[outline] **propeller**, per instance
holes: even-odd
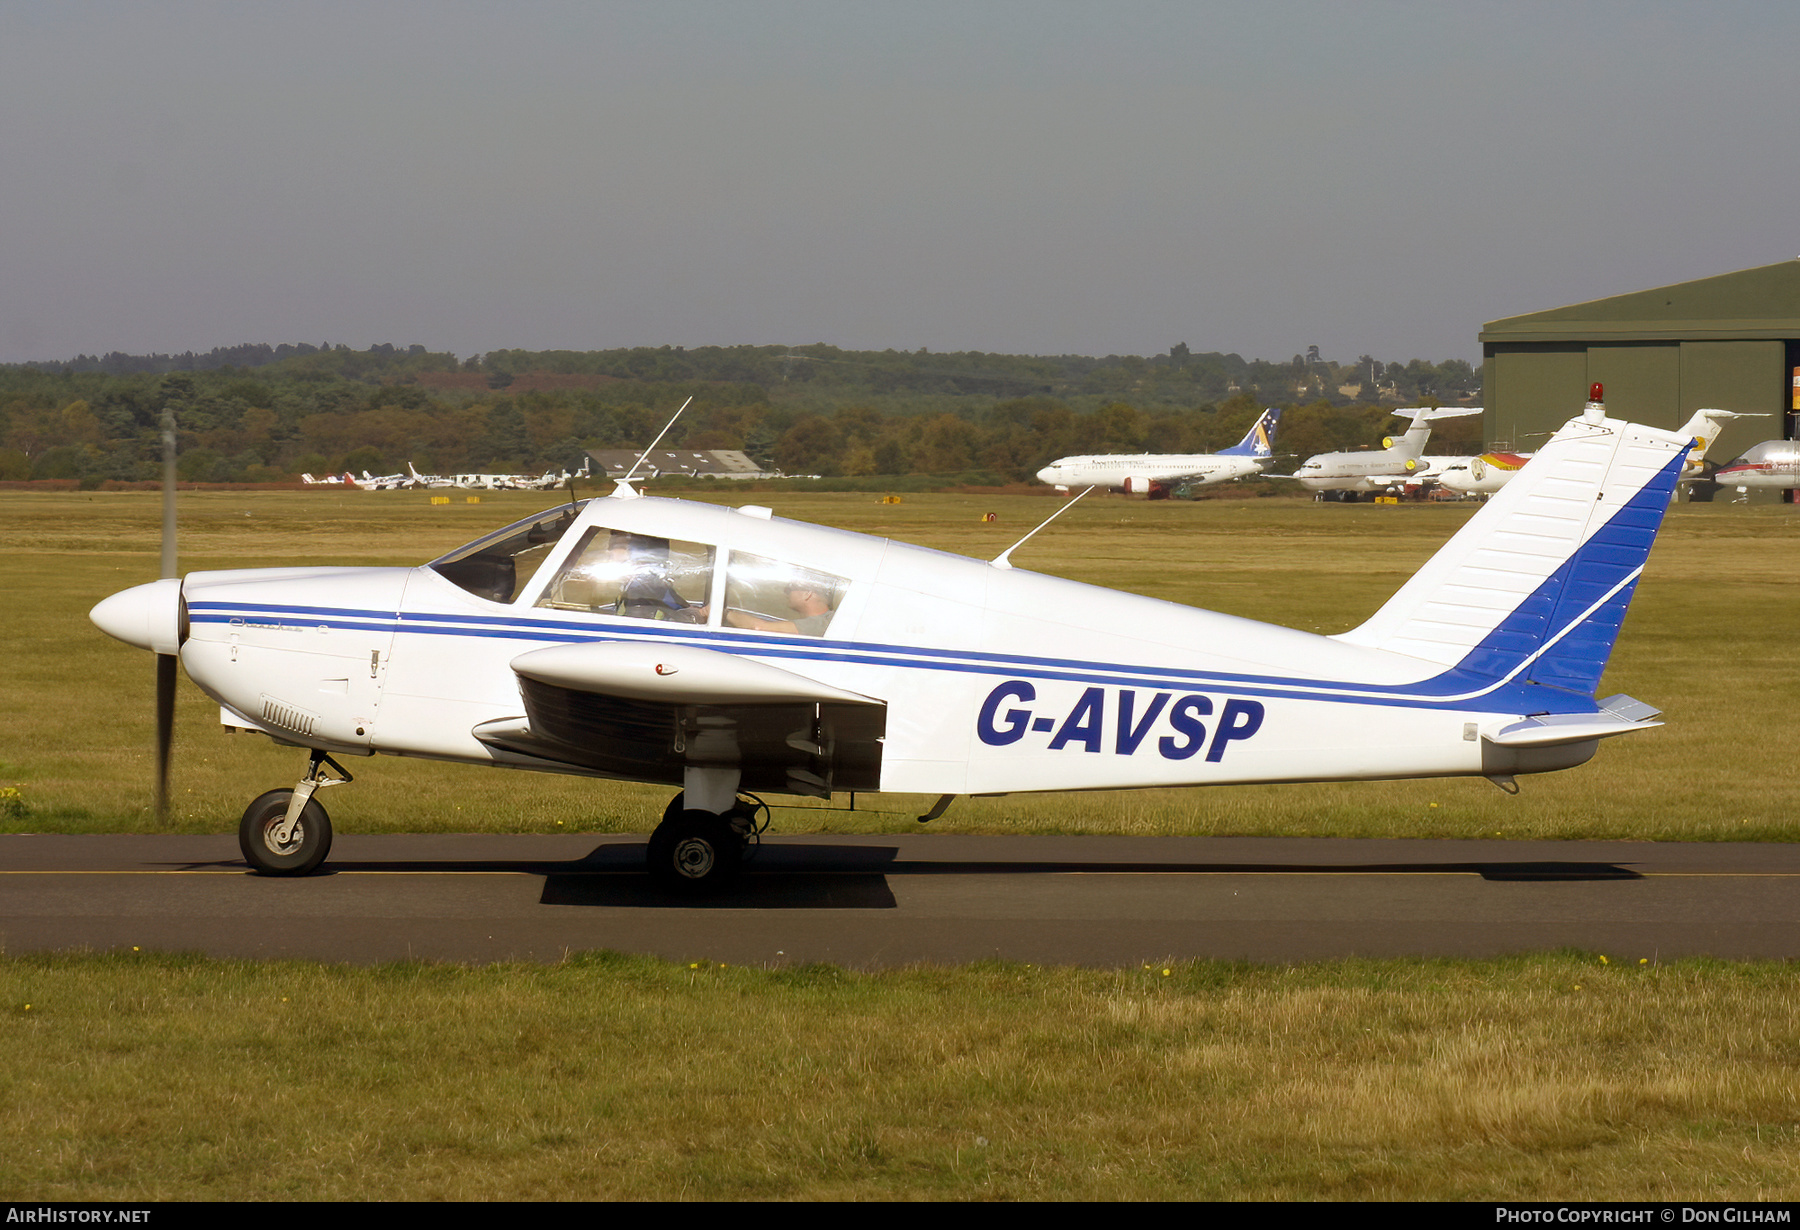
[[[156,731],[155,812],[159,824],[167,823],[169,808],[169,768],[174,726],[174,711],[178,664],[178,655],[158,652],[156,656],[156,685],[155,718]],[[165,580],[178,578],[176,539],[175,497],[176,469],[176,433],[173,406],[165,402],[162,414],[163,473],[160,577]]]

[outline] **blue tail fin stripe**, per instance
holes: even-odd
[[[1605,668],[1636,585],[1686,457],[1679,453],[1529,595],[1448,674],[1467,678],[1504,680],[1529,663],[1523,682],[1563,688],[1592,695]]]

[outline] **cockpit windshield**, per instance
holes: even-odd
[[[586,501],[541,512],[503,528],[432,561],[428,566],[469,593],[499,603],[510,603],[529,582],[539,566],[573,524]]]

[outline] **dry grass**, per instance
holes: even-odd
[[[1186,964],[1109,973],[994,965],[862,975],[833,969],[731,970],[600,955],[549,967],[329,967],[126,955],[0,960],[0,1013],[10,1042],[0,1063],[0,1195],[34,1199],[420,1199],[771,1198],[1792,1200],[1800,1195],[1800,997],[1789,967],[1765,965],[1608,966],[1576,954],[1496,962],[1351,962],[1289,968]]]
[[[1523,795],[1511,799],[1480,780],[1139,792],[961,801],[934,827],[950,831],[1793,840],[1799,781],[1780,702],[1800,688],[1800,648],[1792,634],[1800,581],[1800,517],[1784,506],[1690,505],[1672,509],[1602,688],[1634,694],[1667,710],[1666,728],[1609,742],[1587,767],[1525,780]],[[106,639],[84,617],[99,597],[155,575],[158,497],[145,493],[0,493],[0,537],[11,566],[13,600],[0,632],[9,665],[0,739],[0,785],[18,783],[30,813],[0,820],[5,831],[142,831],[153,825],[148,809],[152,674],[148,656]],[[1019,554],[1020,565],[1309,630],[1342,631],[1365,618],[1470,515],[1466,506],[1347,507],[1281,499],[1160,504],[1092,497]],[[432,507],[420,493],[212,493],[183,496],[183,569],[303,563],[414,564],[547,502],[543,496],[491,492],[479,506]],[[663,789],[383,759],[357,765],[359,784],[330,800],[341,831],[646,831],[661,813]],[[897,507],[857,493],[774,497],[782,514],[990,558],[1056,506],[1044,498],[910,495]],[[258,738],[221,735],[214,710],[192,687],[182,690],[173,826],[183,831],[229,831],[248,798],[299,776],[298,754]],[[863,798],[873,812],[779,811],[782,832],[909,829],[923,799]]]

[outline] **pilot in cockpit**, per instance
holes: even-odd
[[[691,606],[675,588],[668,540],[640,535],[614,534],[610,554],[625,578],[614,613],[631,618],[705,624],[710,609],[705,606]]]

